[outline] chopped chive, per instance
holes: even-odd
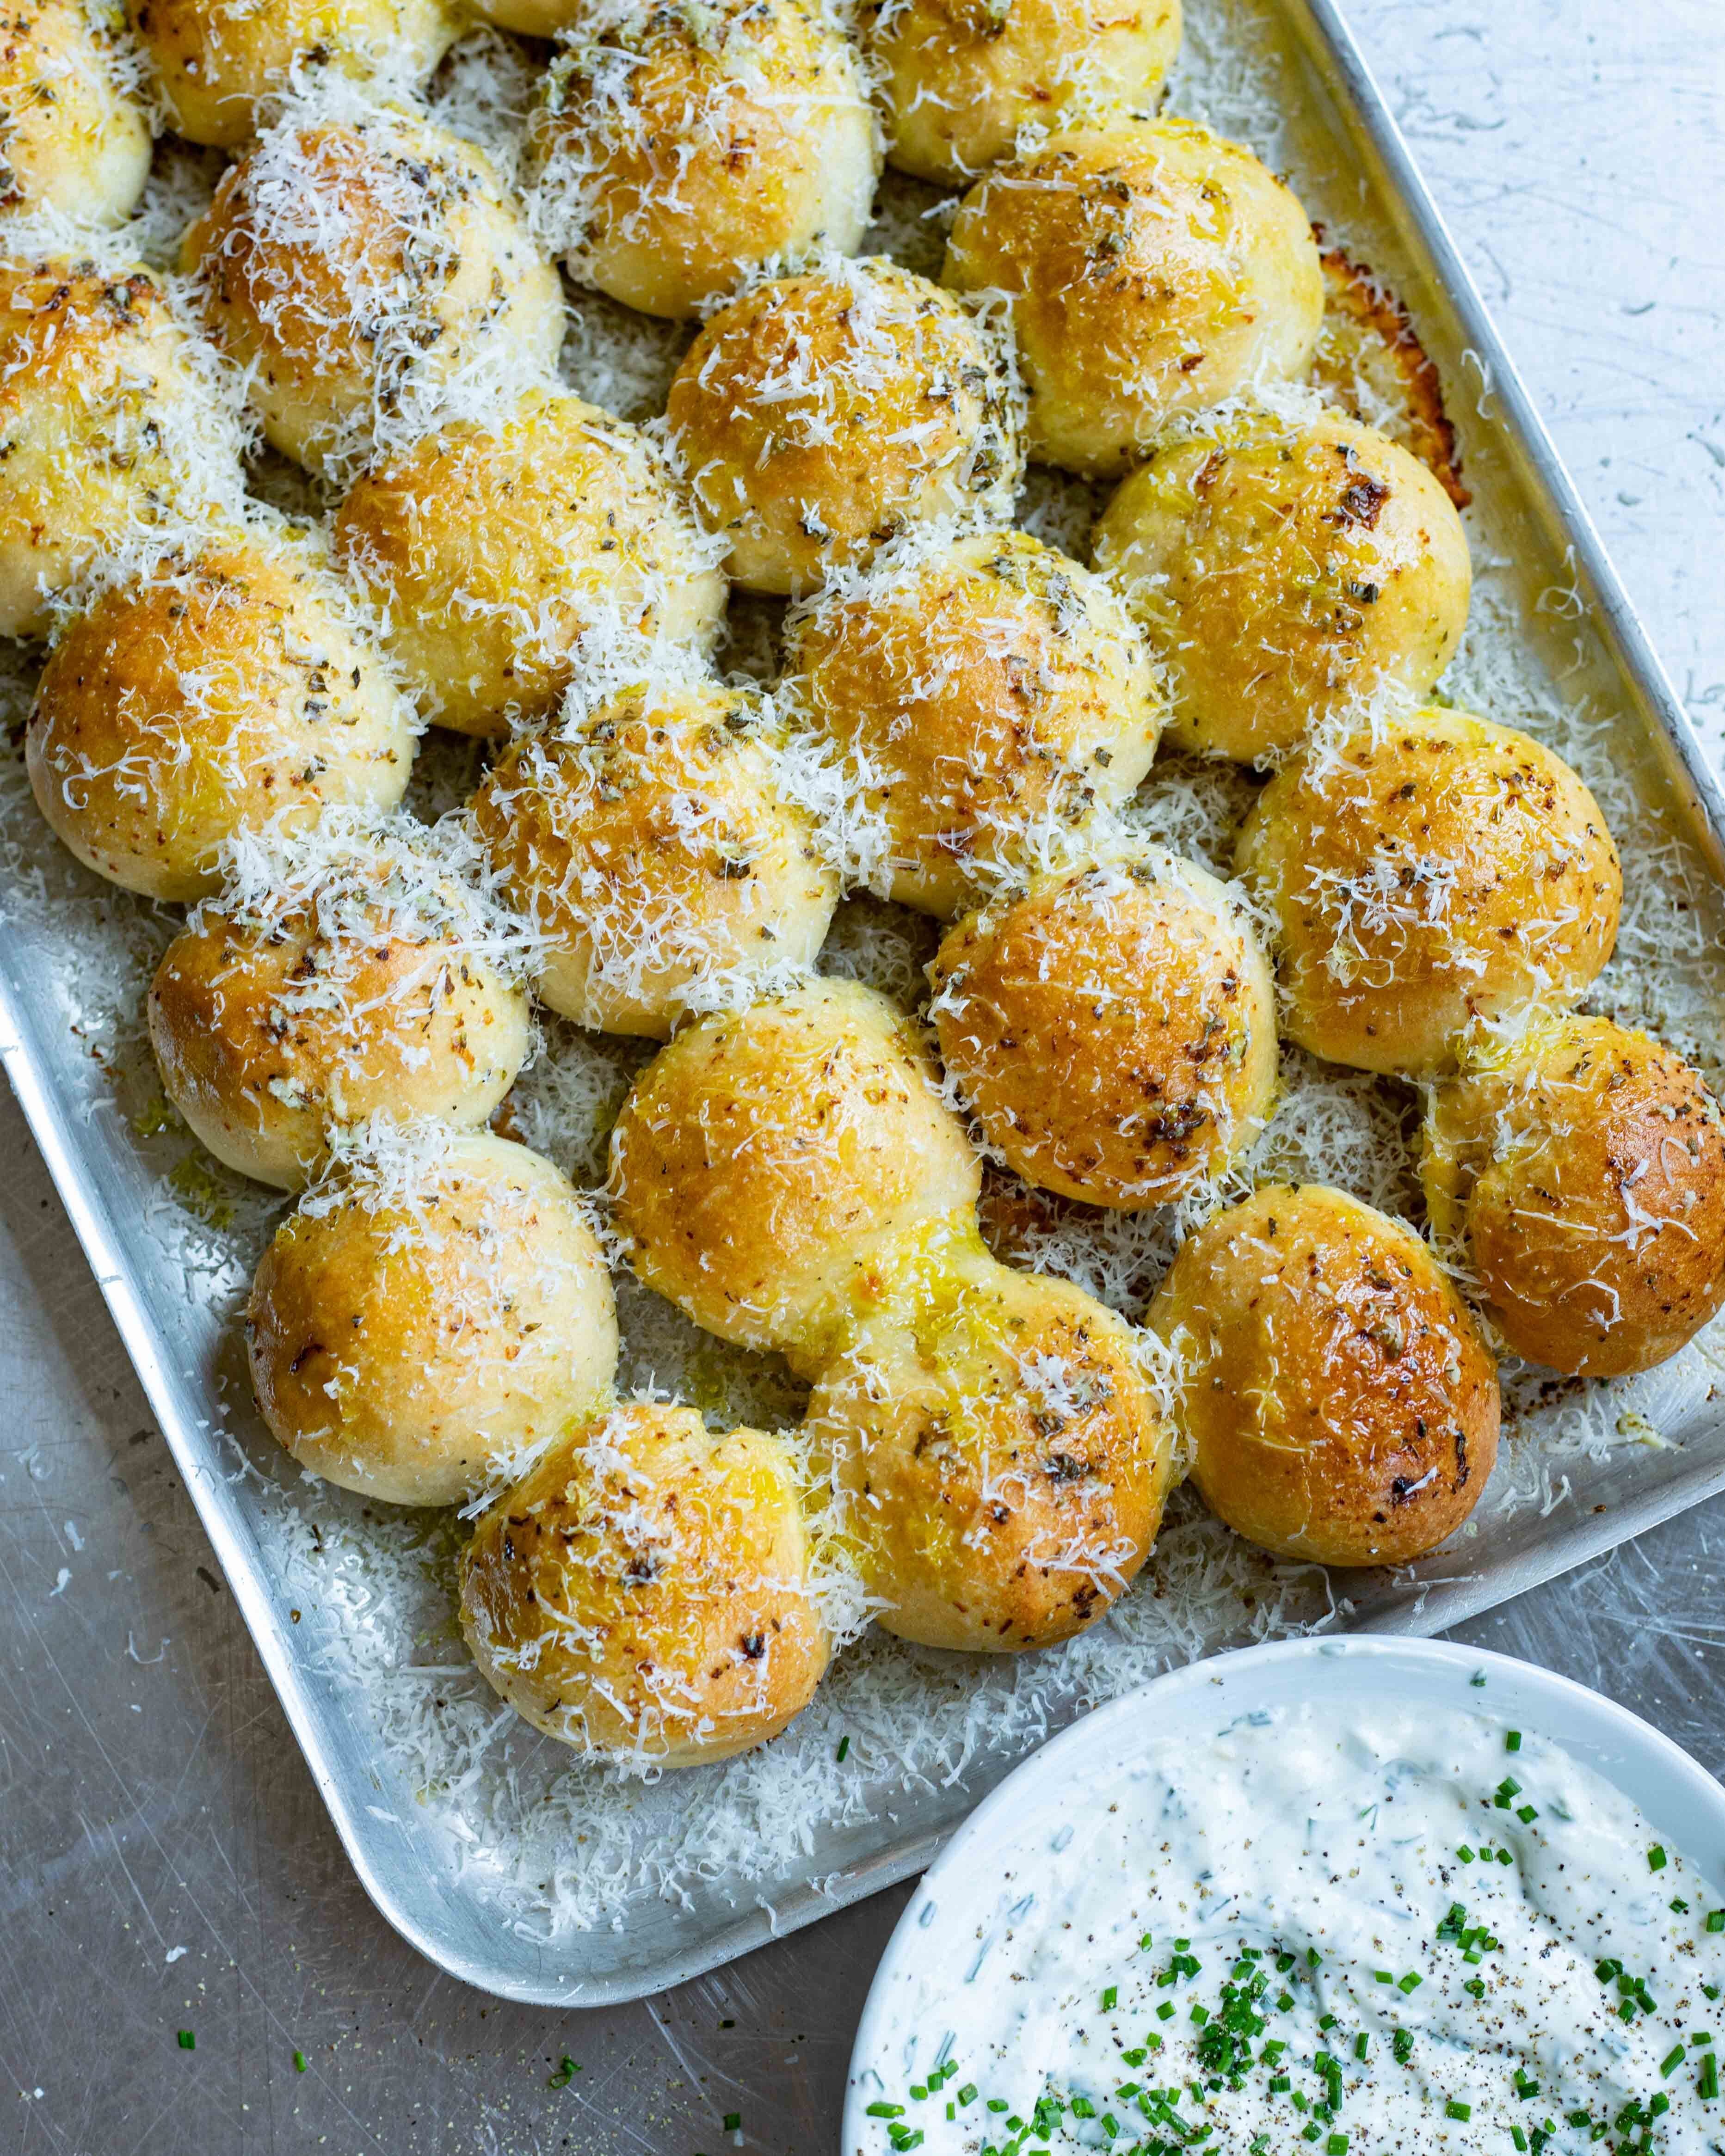
[[[559,2067],[550,2078],[547,2085],[553,2088],[567,2087],[582,2069],[569,2056],[564,2055],[561,2060]]]
[[[1531,1804],[1526,1804],[1517,1808],[1516,1815],[1522,1823],[1530,1823],[1538,1817],[1538,1809]]]
[[[1507,1730],[1505,1734],[1505,1750],[1510,1753],[1518,1753],[1521,1749],[1522,1740],[1522,1732],[1517,1730]]]
[[[742,2123],[740,2112],[731,2112],[724,2115],[723,2124],[725,2130],[732,2132],[740,2130]]]
[[[1660,2071],[1663,2078],[1669,2078],[1671,2074],[1683,2061],[1686,2056],[1686,2046],[1680,2041],[1661,2062]]]
[[[846,1759],[850,1748],[850,1740],[848,1732],[841,1737],[836,1749],[835,1757],[836,1761],[841,1763]]]
[[[866,2106],[865,2116],[884,2118],[892,2118],[901,2117],[905,2107],[891,2102],[878,2100]],[[994,2105],[991,2103],[990,2108],[995,2108]]]
[[[1445,2115],[1449,2118],[1464,2122],[1470,2120],[1471,2114],[1471,2104],[1458,2099],[1450,2099],[1445,2105]]]
[[[978,2092],[975,2083],[968,2082],[962,2087],[957,2092],[957,2101],[960,2107],[967,2107],[976,2100]]]
[[[1354,2055],[1356,2059],[1363,2061],[1367,2059],[1368,2053],[1368,2035],[1365,2032],[1362,2032],[1355,2037]]]
[[[1103,1991],[1101,1997],[1101,2007],[1102,2011],[1111,2011],[1116,2007],[1117,2001],[1117,1987],[1111,1985]]]
[[[1673,1913],[1688,1914],[1689,1906],[1687,1901],[1680,1897],[1673,1897],[1668,1906]]]
[[[1405,2064],[1410,2059],[1414,2047],[1414,2038],[1411,2031],[1405,2029],[1398,2029],[1394,2035],[1392,2041],[1393,2054],[1398,2062]]]
[[[1423,1979],[1418,1973],[1409,1972],[1399,1979],[1398,1988],[1405,1994],[1410,1995],[1423,1983]]]
[[[194,2032],[189,2030],[180,2030],[177,2035],[177,2047],[182,2050],[189,2051],[195,2049],[196,2040]]]
[[[1725,1933],[1725,1908],[1707,1912],[1705,1922],[1705,1930],[1711,1933]]]
[[[1647,1851],[1647,1860],[1650,1870],[1657,1872],[1666,1868],[1667,1862],[1666,1852],[1661,1845],[1655,1845]]]
[[[1511,1866],[1513,1861],[1512,1853],[1507,1850],[1499,1850],[1495,1852],[1497,1861],[1502,1866]]]
[[[1374,1972],[1375,1979],[1378,1983],[1387,1985],[1394,1984],[1395,1980],[1393,1972],[1383,1969]]]
[[[1512,2125],[1511,2131],[1512,2144],[1518,2152],[1527,2151],[1529,2144],[1524,2131],[1517,2125]]]
[[[1470,1864],[1476,1861],[1476,1852],[1469,1846],[1464,1845],[1458,1847],[1456,1853],[1458,1858],[1462,1863]]]
[[[1697,2086],[1697,2094],[1705,2100],[1717,2101],[1719,2095],[1719,2084],[1716,2055],[1710,2051],[1703,2061]]]
[[[307,2061],[304,2052],[297,2050],[293,2054],[293,2062],[295,2071],[303,2073],[307,2070]]]

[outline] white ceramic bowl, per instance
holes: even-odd
[[[880,2122],[865,2118],[865,2107],[901,2076],[891,2038],[901,2010],[922,1999],[930,1967],[963,1970],[981,1923],[996,1907],[1000,1877],[1046,1844],[1052,1820],[1068,1823],[1083,1806],[1077,1793],[1172,1742],[1204,1743],[1246,1712],[1301,1704],[1429,1703],[1435,1709],[1486,1713],[1553,1741],[1622,1790],[1717,1888],[1725,1887],[1725,1788],[1672,1742],[1637,1717],[1568,1679],[1506,1656],[1424,1639],[1354,1636],[1292,1641],[1247,1649],[1194,1664],[1136,1690],[1069,1727],[1009,1775],[966,1821],[919,1884],[886,1948],[871,1987],[852,2053],[842,2132],[841,2156],[881,2156],[887,2145]]]

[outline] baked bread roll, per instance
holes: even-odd
[[[959,186],[1011,152],[1020,130],[1029,125],[1066,128],[1155,110],[1162,84],[1178,51],[1182,25],[1180,0],[1131,0],[1131,4],[1102,10],[1068,0],[872,0],[861,14],[865,46],[880,73],[891,163],[923,180]]]
[[[873,112],[859,58],[829,14],[806,0],[721,0],[695,14],[641,0],[576,0],[529,126],[545,223],[574,275],[626,305],[662,317],[686,317],[767,263],[826,249],[840,255],[854,252],[868,225],[879,162]]]
[[[458,379],[500,387],[548,379],[565,328],[562,287],[480,148],[408,111],[382,107],[352,120],[274,127],[222,178],[211,205],[182,241],[182,268],[195,274],[208,331],[249,377],[249,395],[270,444],[314,473],[350,478],[373,454],[434,410],[436,398]]]
[[[895,1242],[931,1230],[974,1205],[981,1183],[976,1155],[938,1092],[937,1077],[915,1024],[885,995],[845,982],[822,980],[685,1026],[638,1078],[612,1134],[611,1188],[636,1272],[707,1331],[747,1347],[784,1349],[802,1368],[818,1368],[857,1281]]]
[[[944,516],[1009,520],[1024,461],[1010,360],[999,338],[947,292],[884,259],[865,259],[757,285],[710,319],[680,367],[668,396],[670,439],[706,524],[726,542],[731,576],[750,590],[781,594],[812,591],[836,568],[862,562],[900,531]]]
[[[965,195],[949,239],[944,280],[958,292],[1006,294],[1028,395],[1030,454],[1087,477],[1112,476],[1153,442],[1172,417],[1219,403],[1255,383],[1293,379],[1305,372],[1315,349],[1323,309],[1323,279],[1309,223],[1296,198],[1248,151],[1186,121],[1114,121],[1105,129],[1071,130],[998,166]]]
[[[537,988],[541,999],[575,1022],[605,1031],[665,1038],[683,1014],[725,1001],[747,1001],[766,978],[811,967],[824,940],[839,893],[838,877],[819,854],[812,819],[785,797],[777,783],[774,715],[760,697],[710,684],[662,682],[629,690],[549,733],[519,740],[505,751],[474,797],[474,816],[511,901],[531,920],[544,945]]]
[[[0,209],[51,212],[95,227],[125,223],[137,205],[148,177],[152,151],[151,130],[136,86],[123,12],[116,0],[7,0],[0,8]]]
[[[993,1147],[1026,1181],[1077,1200],[1113,1208],[1142,1208],[1182,1199],[1220,1173],[1260,1133],[1271,1106],[1278,1073],[1275,996],[1269,968],[1238,895],[1195,865],[1155,850],[1119,848],[1085,865],[1035,879],[953,927],[929,970],[942,1057]]]
[[[499,1693],[537,1727],[583,1753],[649,1771],[722,1760],[773,1738],[808,1703],[828,1663],[828,1638],[809,1584],[809,1556],[791,1455],[783,1440],[744,1428],[711,1436],[692,1409],[641,1403],[622,1406],[575,1430],[483,1517],[461,1563],[462,1625],[480,1669]]]
[[[1539,1014],[1508,1039],[1486,1044],[1428,1098],[1420,1168],[1434,1237],[1471,1275],[1508,1347],[1517,1354],[1566,1372],[1608,1378],[1648,1369],[1675,1353],[1725,1304],[1725,1139],[1719,1108],[1699,1073],[1661,1041],[1599,1017]]]
[[[1473,1512],[1495,1465],[1501,1409],[1493,1360],[1467,1307],[1413,1229],[1335,1188],[1270,1187],[1218,1216],[1183,1245],[1151,1306],[1146,1322],[1173,1353],[1178,1367],[1175,1417],[1191,1456],[1191,1477],[1214,1512],[1248,1540],[1280,1557],[1344,1567],[1405,1563],[1445,1540]]]
[[[1297,421],[1255,411],[1170,439],[1122,481],[1093,535],[1094,563],[1119,587],[1163,669],[1170,698],[1168,737],[1176,747],[1253,762],[1271,762],[1295,746],[1311,725],[1363,705],[1387,683],[1422,696],[1432,689],[1458,645],[1468,613],[1471,567],[1460,516],[1441,485],[1415,457],[1368,428],[1332,415]]]
[[[151,897],[187,902],[219,890],[221,847],[239,833],[271,825],[285,834],[304,827],[328,806],[393,807],[406,788],[416,744],[413,718],[311,542],[236,531],[187,556],[172,555],[107,591],[62,628],[39,685],[25,743],[30,780],[44,816],[78,859],[102,875]]]
[[[830,1476],[860,1573],[884,1630],[931,1646],[998,1652],[1045,1646],[1070,1636],[1101,1615],[1137,1573],[1155,1537],[1171,1476],[1172,1434],[1127,1324],[1070,1283],[1016,1272],[989,1258],[971,1228],[924,1252],[865,1301],[815,1383],[805,1424],[814,1460]]]
[[[238,843],[223,896],[202,906],[165,952],[148,997],[149,1031],[167,1095],[209,1152],[237,1172],[286,1189],[300,1188],[326,1158],[331,1131],[382,1113],[399,1122],[435,1116],[462,1128],[483,1127],[525,1062],[531,1038],[526,991],[529,942],[475,883],[476,848],[454,824],[430,833],[404,818],[386,830],[367,830],[364,819],[331,810],[296,840]]]
[[[1150,768],[1163,713],[1147,654],[1117,598],[1102,581],[1028,532],[998,530],[958,536],[942,528],[899,542],[860,577],[842,577],[788,624],[783,697],[842,751],[860,798],[882,816],[889,844],[878,886],[896,901],[950,918],[1011,869],[1060,850],[1096,810],[1123,803]]]
[[[1434,708],[1315,741],[1266,787],[1240,830],[1235,865],[1276,918],[1286,1032],[1315,1055],[1367,1070],[1418,1075],[1448,1069],[1474,1028],[1539,998],[1566,1002],[1579,998],[1611,954],[1622,885],[1617,853],[1597,803],[1573,768],[1530,737],[1457,710]]]
[[[382,1140],[308,1196],[278,1230],[256,1270],[245,1327],[254,1386],[268,1427],[303,1467],[341,1486],[397,1504],[448,1505],[466,1497],[606,1399],[615,1368],[618,1340],[610,1281],[596,1240],[572,1188],[550,1162],[493,1135],[420,1124]]]
[[[134,29],[151,63],[172,127],[192,141],[234,150],[248,141],[269,118],[270,102],[305,87],[322,70],[351,81],[410,92],[429,76],[457,34],[459,10],[439,0],[126,0]]]
[[[155,280],[144,270],[118,275],[62,258],[0,258],[0,440],[6,444],[5,486],[0,492],[0,636],[35,637],[47,631],[53,601],[100,558],[167,544],[170,526],[237,501],[242,490],[238,434],[199,367],[199,357]]]
[[[334,548],[384,619],[386,644],[413,686],[424,716],[463,732],[491,734],[552,708],[569,681],[583,638],[626,636],[706,649],[722,619],[726,590],[711,541],[699,531],[685,497],[644,432],[574,397],[533,388],[494,424],[454,420],[357,479],[335,516]]]

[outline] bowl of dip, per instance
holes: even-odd
[[[917,1887],[880,1963],[855,2040],[842,2132],[842,2156],[1070,2156],[1081,2149],[1124,2156],[1481,2156],[1484,2154],[1707,2156],[1724,2150],[1725,1789],[1657,1730],[1594,1692],[1538,1667],[1440,1641],[1364,1637],[1279,1643],[1193,1664],[1074,1724],[1008,1778],[965,1823]]]

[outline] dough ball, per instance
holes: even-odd
[[[1052,1645],[1099,1618],[1137,1575],[1155,1538],[1169,1481],[1173,1437],[1127,1323],[1068,1282],[1016,1272],[989,1258],[971,1230],[968,1242],[924,1260],[863,1312],[816,1382],[805,1424],[814,1460],[828,1467],[865,1588],[885,1604],[876,1618],[886,1631],[932,1646],[995,1652]]]
[[[1229,888],[1194,865],[1153,851],[1117,852],[1092,864],[1037,879],[952,929],[931,969],[942,1056],[994,1146],[1026,1181],[1095,1205],[1137,1209],[1176,1200],[1219,1173],[1261,1129],[1275,1094],[1278,1061],[1273,981],[1242,905]]]
[[[259,127],[261,107],[326,69],[341,78],[410,91],[432,72],[457,33],[459,13],[439,0],[126,0],[136,34],[148,57],[174,131],[195,142],[233,150],[247,142]]]
[[[1568,764],[1529,737],[1460,711],[1435,708],[1316,742],[1266,786],[1240,831],[1236,865],[1276,920],[1286,1032],[1318,1056],[1377,1072],[1422,1074],[1448,1067],[1472,1028],[1539,998],[1578,998],[1611,955],[1622,890],[1617,853],[1596,801]]]
[[[1122,482],[1095,530],[1095,565],[1118,585],[1163,668],[1170,696],[1168,739],[1179,747],[1253,762],[1274,762],[1317,721],[1361,705],[1387,682],[1425,696],[1453,656],[1466,623],[1471,587],[1470,555],[1458,513],[1439,481],[1412,454],[1368,428],[1334,416],[1291,422],[1265,412],[1211,425],[1156,449]]]
[[[1019,131],[1028,124],[1062,128],[1155,109],[1163,79],[1178,54],[1182,30],[1181,0],[1128,0],[1127,6],[1098,8],[1081,0],[878,0],[864,13],[866,45],[881,74],[890,162],[926,181],[959,186],[1012,152]]]
[[[610,1281],[597,1242],[570,1184],[550,1163],[524,1147],[484,1132],[454,1133],[432,1124],[395,1137],[341,1179],[320,1186],[279,1229],[257,1269],[245,1320],[253,1383],[268,1427],[304,1468],[341,1486],[403,1505],[452,1505],[604,1400],[615,1369],[618,1338]]]
[[[868,226],[878,166],[874,116],[858,56],[834,23],[803,0],[722,0],[698,12],[665,8],[650,0],[577,0],[529,130],[551,228],[575,275],[627,305],[658,316],[687,317],[770,259],[821,249],[851,254]]]
[[[0,6],[0,209],[54,212],[89,224],[110,228],[125,223],[136,207],[148,177],[152,151],[151,126],[136,91],[123,13],[108,0],[6,0]]]
[[[1608,1378],[1648,1369],[1675,1353],[1725,1304],[1725,1142],[1719,1108],[1698,1072],[1660,1041],[1599,1017],[1541,1014],[1511,1040],[1494,1044],[1429,1098],[1421,1170],[1434,1235],[1470,1270],[1510,1349],[1530,1360],[1568,1372]]]
[[[778,594],[813,590],[836,567],[860,562],[908,526],[949,516],[1009,519],[1023,460],[1010,359],[995,334],[937,286],[883,259],[868,259],[759,285],[711,318],[670,385],[668,409],[671,441],[706,523],[727,542],[732,576],[748,589]]]
[[[64,627],[41,678],[26,737],[28,773],[44,817],[82,862],[108,879],[156,898],[187,901],[218,891],[220,847],[238,833],[274,824],[285,832],[302,828],[332,804],[392,808],[403,795],[416,747],[412,714],[342,603],[340,591],[311,544],[234,533],[188,558],[175,555],[105,593]]]
[[[439,852],[434,837],[416,839],[408,829],[370,838],[332,814],[295,843],[239,844],[238,869],[218,900],[204,904],[167,948],[155,977],[147,1008],[151,1037],[167,1096],[210,1152],[240,1173],[286,1188],[299,1188],[326,1158],[331,1130],[382,1112],[400,1122],[433,1116],[465,1128],[483,1126],[513,1082],[530,1047],[525,941]]]
[[[213,337],[250,377],[249,394],[270,443],[315,473],[344,479],[434,408],[437,395],[455,380],[501,387],[549,377],[563,336],[562,286],[480,151],[465,140],[407,113],[382,108],[355,121],[275,128],[223,176],[210,207],[182,241],[182,267],[197,273],[204,317]]]
[[[641,1404],[622,1406],[571,1435],[482,1518],[461,1564],[461,1623],[480,1669],[496,1691],[536,1727],[582,1753],[651,1770],[720,1761],[771,1739],[809,1703],[829,1661],[829,1640],[809,1584],[809,1555],[791,1456],[783,1440],[746,1428],[713,1436],[689,1408]]]
[[[426,716],[465,733],[490,734],[552,708],[572,678],[580,639],[597,630],[708,646],[723,615],[726,583],[680,490],[643,431],[572,397],[531,389],[496,424],[456,421],[421,439],[388,464],[360,476],[337,511],[334,547],[385,619],[387,644],[413,685]]]
[[[198,357],[154,280],[144,270],[112,275],[64,259],[0,258],[0,441],[5,444],[5,488],[0,490],[0,636],[39,636],[49,628],[51,602],[98,558],[127,550],[177,517],[193,516],[242,490],[237,434],[198,369]]]
[[[685,1027],[638,1079],[612,1135],[611,1187],[638,1275],[711,1332],[747,1347],[785,1349],[814,1366],[856,1283],[891,1245],[931,1229],[975,1204],[980,1183],[978,1159],[937,1090],[937,1080],[915,1023],[883,994],[844,982],[822,980]]]
[[[519,740],[504,752],[475,796],[475,816],[509,896],[549,942],[537,985],[541,1000],[580,1024],[603,1030],[664,1039],[687,1011],[742,998],[768,975],[813,965],[840,895],[838,877],[817,854],[811,819],[778,790],[770,708],[745,692],[705,685],[633,689],[553,734]]]
[[[1089,477],[1113,475],[1153,442],[1172,417],[1224,402],[1255,382],[1297,378],[1311,363],[1322,319],[1324,284],[1312,230],[1296,199],[1249,152],[1186,121],[1121,121],[1102,130],[1073,130],[998,167],[965,195],[949,239],[944,281],[960,292],[999,291],[1008,295],[1029,402],[1030,455]]]
[[[1495,1465],[1501,1409],[1493,1360],[1471,1314],[1420,1238],[1404,1224],[1334,1188],[1270,1187],[1218,1216],[1182,1247],[1146,1319],[1180,1363],[1176,1416],[1192,1455],[1192,1478],[1213,1511],[1248,1540],[1281,1557],[1343,1567],[1405,1563],[1443,1542],[1472,1513]]]
[[[947,917],[965,909],[1002,871],[1048,851],[1096,811],[1127,799],[1152,764],[1163,716],[1147,653],[1119,601],[1102,581],[1029,533],[1002,530],[955,538],[945,531],[901,542],[861,577],[841,578],[788,627],[785,696],[855,763],[860,797],[883,817],[889,843],[883,886],[895,900]]]

